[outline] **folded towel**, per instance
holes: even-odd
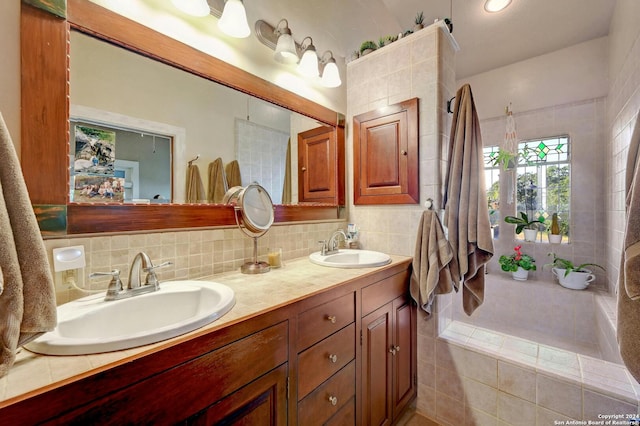
[[[208,189],[207,200],[211,203],[221,203],[224,196],[227,190],[226,181],[222,158],[218,158],[209,164],[208,173]]]
[[[27,343],[42,333],[53,330],[57,323],[56,314],[55,289],[44,244],[28,194],[15,149],[1,114],[0,115],[0,156],[2,163],[0,170],[0,286],[2,290],[0,294],[0,376],[5,375],[13,364],[17,347]]]
[[[448,150],[449,154],[448,165],[443,201],[445,208],[444,224],[448,231],[448,238],[459,266],[459,276],[463,283],[462,295],[464,312],[470,315],[484,300],[484,285],[485,265],[493,255],[493,244],[488,213],[484,175],[483,148],[479,122],[470,86],[466,83],[457,92]]]
[[[186,194],[186,203],[196,203],[201,202],[206,199],[205,197],[205,193],[198,166],[194,164],[190,164],[187,169]]]
[[[228,188],[231,188],[237,186],[242,186],[242,182],[239,163],[236,159],[227,164],[225,168],[225,172],[227,180]]]
[[[450,293],[453,289],[458,290],[458,280],[459,274],[455,256],[449,242],[446,238],[441,224],[437,214],[430,210],[425,210],[418,227],[415,250],[412,266],[412,273],[410,281],[410,292],[412,297],[421,308],[430,316],[432,303],[436,294]]]
[[[634,130],[629,144],[626,173],[626,224],[624,244],[619,271],[617,336],[621,356],[628,370],[636,380],[640,382],[640,112],[637,117]]]

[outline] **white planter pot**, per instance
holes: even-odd
[[[528,275],[529,271],[522,268],[523,267],[518,267],[518,271],[512,272],[512,277],[514,280],[525,281],[528,279]]]
[[[535,242],[537,238],[538,230],[534,229],[524,229],[524,233],[525,241],[530,242]]]
[[[562,239],[562,235],[554,234],[549,234],[549,242],[555,244],[561,243]]]
[[[558,268],[552,268],[553,274],[557,277],[559,282],[563,287],[576,290],[582,290],[587,288],[590,282],[591,282],[595,279],[595,275],[590,271],[580,272],[572,271],[567,275],[565,276],[566,269]]]

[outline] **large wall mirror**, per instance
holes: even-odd
[[[268,189],[276,205],[276,222],[339,219],[341,196],[333,203],[299,203],[297,196],[298,171],[296,150],[298,134],[319,127],[333,127],[340,141],[339,170],[344,171],[344,133],[339,114],[202,53],[87,1],[69,0],[66,21],[26,4],[22,4],[23,98],[22,164],[30,194],[44,235],[202,227],[233,224],[233,210],[206,196],[194,201],[187,193],[188,169],[189,164],[198,166],[205,194],[210,193],[208,173],[216,158],[224,165],[238,162],[243,187],[255,180]],[[26,159],[38,156],[44,161],[36,166]],[[336,178],[343,186],[343,178]]]

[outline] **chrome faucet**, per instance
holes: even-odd
[[[339,243],[337,237],[341,235],[342,236],[344,241],[346,242],[348,238],[346,234],[342,229],[337,229],[339,230],[334,231],[328,241],[325,254],[332,254],[338,252],[339,247]]]
[[[120,271],[115,269],[111,272],[98,272],[90,274],[90,278],[108,275],[112,277],[106,294],[105,301],[109,301],[122,299],[159,290],[159,282],[155,273],[155,269],[166,266],[171,265],[171,262],[165,262],[159,265],[154,265],[147,254],[143,252],[139,252],[133,259],[130,269],[128,285],[125,290],[120,279]],[[141,273],[146,273],[144,284],[141,284]]]

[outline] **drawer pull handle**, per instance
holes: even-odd
[[[329,358],[330,362],[335,363],[337,362],[337,355],[335,354],[331,354],[327,357]]]
[[[326,319],[332,323],[333,324],[335,324],[337,319],[335,315],[327,315]]]
[[[336,406],[338,402],[338,401],[337,397],[333,396],[329,396],[328,399],[330,403],[334,406]]]

